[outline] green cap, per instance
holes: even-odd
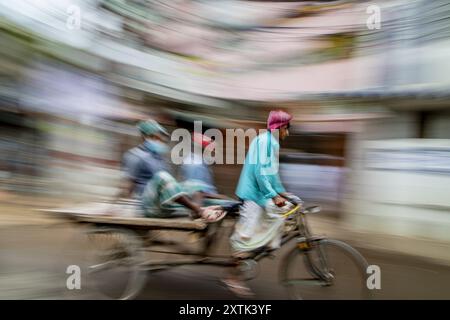
[[[159,123],[152,119],[147,119],[149,120],[140,121],[137,125],[138,128],[140,132],[146,135],[154,135],[169,136],[169,134]]]

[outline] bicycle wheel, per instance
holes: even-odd
[[[370,293],[366,284],[366,273],[368,264],[362,255],[352,247],[345,243],[337,240],[329,239],[322,239],[312,244],[310,250],[301,250],[296,246],[286,257],[280,269],[281,283],[287,288],[290,298],[295,299],[322,299],[326,300],[339,299],[370,299]]]
[[[141,265],[144,260],[143,244],[138,235],[131,231],[119,228],[107,228],[91,228],[87,233],[89,241],[89,252],[87,264],[89,285],[94,287],[103,295],[110,299],[119,299],[121,300],[134,299],[146,283],[146,270]]]

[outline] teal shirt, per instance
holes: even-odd
[[[244,164],[236,191],[236,195],[243,200],[250,200],[255,202],[263,208],[268,200],[285,191],[284,187],[282,186],[278,171],[279,167],[279,160],[278,158],[280,145],[270,132],[266,132],[261,134],[254,139],[250,145]]]

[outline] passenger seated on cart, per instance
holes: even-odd
[[[254,251],[264,247],[274,249],[279,247],[283,233],[284,219],[282,215],[294,206],[289,200],[297,202],[301,201],[299,198],[287,193],[282,184],[278,172],[278,158],[280,146],[276,134],[282,140],[288,136],[288,130],[292,116],[283,111],[272,111],[269,115],[267,123],[268,131],[259,135],[252,141],[247,154],[236,191],[236,195],[244,201],[240,211],[240,216],[231,239],[231,244],[235,257],[242,259],[250,257]],[[237,267],[224,282],[231,291],[241,296],[253,295],[251,291],[239,278],[239,272]]]
[[[181,176],[184,182],[183,183],[187,190],[194,192],[193,197],[194,201],[199,204],[210,205],[227,205],[235,201],[224,195],[219,194],[215,186],[213,176],[211,171],[210,164],[206,163],[203,156],[205,148],[209,146],[210,148],[214,149],[215,142],[209,137],[198,132],[191,132],[192,142],[196,145],[201,147],[202,153],[190,152],[184,157],[182,166],[181,167]]]
[[[162,218],[186,216],[190,216],[194,219],[198,218],[202,218],[209,222],[217,221],[224,217],[226,212],[217,206],[203,207],[190,198],[199,188],[196,184],[190,183],[179,183],[168,171],[168,167],[164,156],[169,150],[168,146],[166,142],[169,135],[167,131],[158,123],[154,119],[139,122],[138,127],[144,143],[126,152],[123,159],[123,169],[126,176],[120,197],[133,197],[141,200],[143,210],[145,217]]]

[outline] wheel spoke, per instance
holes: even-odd
[[[328,239],[323,239],[318,241],[307,251],[302,250],[295,248],[287,255],[281,269],[281,283],[286,286],[289,294],[292,298],[299,299],[367,299],[371,297],[366,286],[366,273],[367,263],[363,257],[353,248],[341,241]]]
[[[142,251],[143,243],[136,233],[130,230],[119,228],[100,230],[88,233],[91,247],[91,258],[88,266],[90,281],[97,287],[97,292],[110,298],[117,299],[130,299],[137,295],[146,282],[146,271],[140,265],[143,260],[144,251]]]

